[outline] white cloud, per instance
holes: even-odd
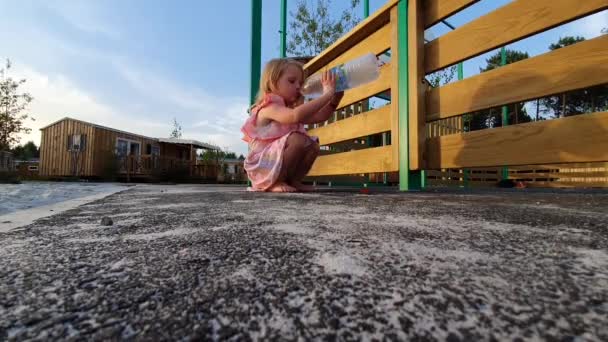
[[[246,119],[248,103],[247,98],[230,96],[222,97],[216,97],[199,88],[183,85],[150,71],[143,72],[115,58],[113,64],[125,80],[144,98],[154,99],[162,109],[156,109],[157,115],[165,116],[169,119],[175,116],[182,126],[184,137],[196,139],[227,148],[238,153],[244,153],[248,150],[246,144],[242,142],[240,128]],[[162,113],[163,109],[173,111],[170,113]]]
[[[568,35],[579,35],[589,39],[599,36],[601,33],[602,29],[608,27],[608,10],[605,10],[594,14],[580,19],[569,24],[565,25],[565,30]]]
[[[137,120],[130,119],[125,113],[96,99],[90,94],[80,89],[65,75],[57,74],[47,75],[37,71],[30,66],[14,65],[10,73],[13,78],[24,78],[28,81],[19,90],[29,92],[34,98],[28,110],[35,119],[34,123],[28,120],[27,127],[32,129],[30,134],[20,134],[22,144],[32,139],[36,144],[40,144],[40,128],[45,126],[66,116],[124,130],[146,135],[154,135],[160,131],[168,131],[169,125],[154,124],[149,122],[144,126],[157,127],[153,130],[142,130],[142,124]]]
[[[104,8],[97,3],[92,1],[51,1],[46,4],[47,8],[55,12],[73,27],[81,31],[92,34],[101,35],[113,39],[119,39],[121,34],[116,27],[110,24],[103,18],[104,14]]]
[[[158,119],[159,113],[142,118],[128,109],[106,103],[98,99],[92,94],[83,90],[65,74],[45,74],[32,67],[16,64],[11,70],[11,76],[28,80],[20,90],[29,92],[35,98],[28,110],[37,121],[27,121],[27,127],[32,128],[30,134],[20,134],[22,144],[32,139],[36,144],[40,143],[40,128],[45,126],[66,116],[143,135],[155,137],[166,137],[170,131],[172,114],[161,115],[162,121]],[[184,87],[169,80],[148,76],[144,73],[139,73],[123,65],[123,71],[130,70],[131,75],[139,75],[137,79],[132,77],[127,80],[136,84],[150,85],[139,90],[146,92],[140,95],[143,100],[153,97],[160,97],[166,107],[174,108],[178,120],[182,126],[184,138],[194,139],[214,144],[238,153],[246,153],[247,147],[241,139],[240,128],[247,116],[247,101],[243,98],[216,98],[206,94],[201,89],[192,89],[189,94]],[[154,113],[160,110],[139,105],[137,111]]]
[[[169,76],[164,76],[152,68],[145,69],[127,58],[120,56],[120,50],[109,50],[82,44],[60,35],[35,21],[30,22],[16,21],[15,26],[22,34],[20,40],[4,35],[0,29],[0,36],[6,39],[5,50],[15,64],[11,73],[14,77],[28,79],[23,88],[35,97],[29,109],[36,121],[27,123],[33,129],[30,134],[21,134],[23,143],[31,139],[39,145],[40,137],[39,128],[67,116],[147,136],[166,137],[171,130],[174,116],[182,124],[184,138],[194,139],[228,148],[236,153],[245,153],[248,147],[241,139],[240,128],[247,116],[246,110],[248,102],[245,97],[223,96],[213,96],[210,91],[197,86],[180,82]],[[107,37],[121,39],[120,29],[111,24],[110,7],[103,8],[103,4],[89,1],[54,1],[31,6],[45,6],[59,15],[78,30]],[[99,69],[93,70],[87,75],[82,74],[83,66],[100,65]],[[121,89],[108,94],[108,81]],[[97,85],[89,80],[100,80]]]

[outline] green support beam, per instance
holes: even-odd
[[[261,19],[262,15],[262,0],[251,0],[252,9],[251,12],[251,34],[250,77],[250,104],[253,104],[259,88],[259,83],[261,70],[261,29],[262,23]]]
[[[281,0],[281,28],[280,33],[281,37],[280,42],[280,55],[281,59],[286,57],[286,49],[287,27],[287,0]]]
[[[250,73],[250,104],[254,103],[259,87],[261,68],[261,38],[262,0],[251,0],[251,26]],[[251,186],[251,181],[248,180],[248,186]]]
[[[408,54],[408,1],[403,0],[398,3],[398,60],[399,72],[398,74],[399,118],[399,189],[403,191],[420,190],[422,181],[422,175],[421,171],[411,171],[409,167],[409,90],[408,83],[409,79]]]
[[[369,15],[369,0],[364,0],[363,14],[364,18],[367,18]]]

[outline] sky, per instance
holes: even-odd
[[[0,24],[0,59],[9,58],[13,64],[10,75],[28,80],[23,87],[35,98],[29,109],[36,121],[28,121],[27,126],[33,129],[30,134],[21,134],[21,142],[40,142],[40,128],[64,117],[70,117],[152,137],[166,137],[171,133],[173,117],[181,124],[184,138],[211,143],[239,154],[246,154],[247,146],[241,139],[240,128],[247,116],[246,110],[249,98],[251,5],[249,1],[141,0],[55,0],[51,1],[25,0],[18,1],[0,0],[3,15]],[[563,35],[579,35],[589,38],[598,36],[602,28],[608,26],[608,10],[509,46],[536,55],[545,52],[549,44]],[[262,63],[279,55],[280,0],[263,0]],[[460,26],[477,17],[510,2],[506,0],[483,0],[449,19],[451,25]],[[465,78],[477,74],[487,54],[465,62]],[[337,13],[347,4],[346,0],[333,0],[331,10]],[[369,0],[372,13],[384,4],[386,0]],[[438,25],[432,29],[434,36],[439,36],[448,30],[444,25]],[[295,8],[296,0],[288,0],[289,11]]]

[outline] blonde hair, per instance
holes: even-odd
[[[262,72],[259,85],[260,85],[255,101],[251,108],[252,108],[260,104],[263,100],[266,94],[276,91],[277,85],[280,78],[289,66],[296,66],[302,73],[302,82],[305,76],[302,63],[290,58],[279,58],[268,61]]]

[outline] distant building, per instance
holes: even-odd
[[[37,178],[39,174],[39,159],[32,159],[30,160],[14,160],[14,166],[15,170],[20,177],[27,179]]]
[[[70,118],[64,118],[41,129],[40,159],[39,172],[41,176],[61,177],[65,176],[90,177],[105,177],[109,172],[131,176],[146,176],[161,172],[170,172],[177,169],[187,169],[191,176],[196,170],[196,149],[208,149],[217,150],[215,146],[194,140],[166,138],[153,138]]]
[[[14,171],[14,164],[13,155],[11,152],[5,151],[0,151],[0,172],[9,172]]]

